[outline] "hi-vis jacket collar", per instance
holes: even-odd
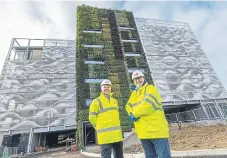
[[[141,94],[139,93],[144,89],[145,89],[148,84],[147,81],[144,85],[137,90],[137,94]]]
[[[105,94],[101,92],[100,95],[101,96],[105,97]],[[111,98],[113,94],[113,93],[108,94],[110,95]]]

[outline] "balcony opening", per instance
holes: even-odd
[[[128,73],[132,73],[137,70],[141,71],[141,72],[145,73],[145,70],[142,68],[128,68]]]
[[[135,28],[131,27],[121,26],[117,27],[120,29],[118,30],[135,30]]]
[[[29,47],[13,47],[11,51],[10,58],[8,59],[13,60],[41,60],[43,48],[42,47],[38,48],[40,47],[27,48]]]
[[[104,61],[92,60],[84,60],[84,64],[90,64],[103,65],[104,63]]]
[[[44,40],[38,40],[40,39],[35,40],[31,39],[13,39],[13,43],[11,49],[10,47],[10,51],[11,51],[9,56],[9,60],[41,60],[43,48]]]
[[[105,79],[92,78],[86,78],[85,81],[85,83],[100,83]]]
[[[122,39],[122,42],[126,42],[135,43],[139,42],[135,39],[125,40]]]
[[[127,57],[140,57],[140,52],[124,52],[124,55]]]
[[[32,48],[34,49],[29,49],[28,52],[27,60],[41,60],[42,54],[43,49],[41,48]]]
[[[103,45],[101,44],[84,44],[84,48],[103,48]]]
[[[101,33],[101,29],[87,29],[89,28],[85,29],[82,31],[85,33]]]

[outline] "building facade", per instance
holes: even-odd
[[[76,89],[75,52],[75,41],[66,40],[30,39],[12,39],[12,42],[2,72],[0,88],[0,134],[3,137],[2,146],[14,147],[18,147],[18,152],[34,151],[35,147],[48,145],[51,146],[51,141],[47,139],[48,133],[59,131],[76,130],[76,124],[75,117],[76,111]]]
[[[213,68],[190,27],[188,23],[176,22],[172,22],[142,18],[135,18],[136,23],[149,67],[154,84],[158,89],[163,99],[163,103],[167,109],[177,108],[176,112],[180,112],[180,109],[189,110],[197,108],[201,110],[192,111],[187,114],[189,119],[193,120],[221,118],[225,118],[227,115],[227,105],[226,101],[227,93],[224,87]],[[171,121],[175,121],[179,120],[184,121],[184,118],[177,118],[176,115]]]
[[[223,119],[227,117],[227,105],[226,101],[227,93],[188,24],[179,22],[171,22],[134,17],[132,12],[91,7],[82,5],[77,8],[77,35],[76,40],[38,39],[13,39],[2,71],[0,83],[0,143],[2,141],[2,146],[17,147],[18,152],[34,152],[38,146],[55,146],[60,139],[64,140],[68,137],[76,138],[77,147],[82,148],[87,145],[96,143],[96,134],[88,119],[88,111],[92,100],[100,95],[100,83],[106,78],[111,80],[114,96],[118,101],[120,109],[120,117],[123,132],[130,131],[133,125],[129,120],[125,110],[125,106],[130,95],[130,88],[132,84],[131,75],[134,70],[140,70],[144,72],[146,80],[157,87],[163,99],[163,104],[168,120],[173,122],[208,119]]]

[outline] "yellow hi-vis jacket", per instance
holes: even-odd
[[[99,97],[93,100],[92,104],[90,105],[89,114],[89,120],[95,129],[96,129],[98,141],[98,144],[107,144],[117,142],[119,142],[123,140],[122,136],[122,132],[120,124],[119,108],[118,105],[117,100],[111,97],[112,95],[111,93],[110,97],[110,101],[102,92]]]
[[[147,139],[164,138],[168,138],[169,136],[169,132],[168,123],[165,117],[165,116],[161,102],[162,102],[162,99],[156,88],[152,85],[148,85],[148,83],[145,83],[138,91],[134,90],[131,95],[126,105],[126,111],[127,111],[129,115],[131,111],[136,118],[140,117],[138,121],[134,122],[135,127],[135,131],[139,138],[140,139]]]

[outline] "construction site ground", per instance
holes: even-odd
[[[92,157],[85,156],[81,154],[79,153],[81,152],[76,151],[78,152],[72,151],[67,152],[61,151],[57,151],[53,153],[44,153],[36,155],[32,155],[31,157],[31,155],[25,158],[90,158]],[[195,157],[180,157],[183,158],[227,158],[227,156],[197,156]],[[174,158],[173,156],[172,158]]]
[[[171,130],[170,145],[171,143],[171,150],[182,151],[187,150],[206,149],[210,149],[227,148],[227,126],[219,124],[220,125],[206,126],[188,126],[182,127],[182,130],[176,130],[176,128],[174,132],[174,128],[170,128]]]
[[[182,130],[181,128],[180,130],[177,124],[172,124],[174,125],[170,125],[170,140],[171,150],[174,151],[197,150],[206,149],[210,149],[227,148],[227,126],[225,125],[217,124],[219,125],[204,126],[184,125],[181,126]],[[71,152],[57,151],[59,152],[49,153],[44,153],[40,155],[34,155],[31,157],[38,158],[89,158],[79,153],[81,152],[77,151],[79,152],[75,152],[69,151]],[[140,142],[135,134],[132,134],[129,138],[124,141],[124,153],[138,153],[143,152]],[[93,146],[87,148],[87,152],[100,153],[100,149],[99,146]],[[198,158],[216,158],[218,157],[221,158],[227,158],[227,156],[206,156]],[[190,158],[194,158],[196,157],[192,157]]]
[[[177,124],[172,124],[174,125],[170,125],[170,138],[169,138],[171,150],[174,151],[196,150],[206,149],[210,149],[227,148],[227,126],[222,124],[207,126],[199,126],[183,124],[180,130]],[[124,142],[125,150],[126,153],[137,153],[142,151],[142,148],[140,142],[135,134],[134,133],[131,137]]]

